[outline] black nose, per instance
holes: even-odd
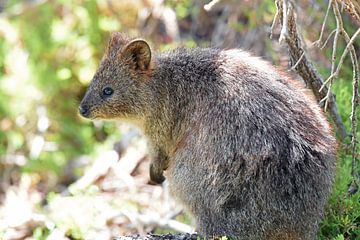
[[[80,105],[79,110],[80,114],[85,117],[89,115],[89,107],[86,105]]]

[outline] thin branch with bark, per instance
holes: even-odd
[[[350,38],[344,27],[341,14],[338,7],[336,0],[332,0],[333,11],[337,23],[339,23],[337,26],[337,32],[339,32],[347,44],[336,69],[332,74],[333,78],[337,78],[345,58],[348,52],[350,52],[350,54],[353,70],[353,83],[352,104],[352,108],[350,116],[351,122],[351,140],[352,164],[351,173],[353,180],[351,185],[348,191],[350,193],[356,192],[359,186],[359,175],[356,170],[357,166],[357,161],[356,157],[357,149],[357,122],[356,113],[359,102],[359,68],[356,51],[353,45],[354,41],[360,33],[360,28],[356,31],[354,35]]]
[[[351,145],[352,163],[351,174],[353,179],[348,191],[351,195],[358,190],[359,182],[359,174],[357,171],[357,118],[356,119],[357,108],[360,102],[359,89],[359,65],[355,49],[353,45],[360,32],[360,28],[356,31],[352,37],[350,38],[344,27],[342,17],[336,0],[330,0],[321,30],[319,39],[314,44],[320,47],[324,30],[330,7],[332,7],[336,22],[336,29],[332,31],[324,43],[322,48],[326,45],[331,36],[335,33],[333,41],[331,63],[331,74],[325,81],[317,72],[307,57],[301,39],[301,35],[298,31],[298,27],[296,22],[295,9],[295,2],[288,0],[275,0],[278,11],[275,16],[279,17],[282,24],[282,28],[279,40],[280,42],[285,41],[289,49],[291,61],[297,63],[290,69],[295,69],[311,89],[320,103],[325,102],[324,107],[329,113],[333,121],[342,141],[347,137],[346,130],[338,112],[335,100],[331,90],[333,81],[337,78],[346,56],[350,53],[353,70],[353,83],[351,119]],[[337,54],[337,47],[341,37],[347,44],[341,56],[338,64],[336,64]],[[345,1],[345,8],[354,1],[348,1]]]
[[[338,2],[344,6],[345,11],[347,11],[351,18],[355,21],[358,26],[360,26],[360,1],[358,0],[337,0]]]
[[[282,28],[279,40],[280,42],[283,38],[288,47],[291,61],[296,63],[295,69],[296,71],[310,88],[319,102],[326,97],[328,91],[329,91],[327,86],[323,87],[324,91],[319,92],[319,90],[322,86],[324,81],[323,79],[314,67],[308,57],[305,51],[301,40],[301,36],[298,32],[298,28],[296,22],[294,8],[294,4],[292,1],[284,0],[275,0],[276,5]],[[335,99],[331,91],[328,95],[328,112],[333,121],[341,141],[344,141],[347,136],[347,132],[339,113]],[[288,9],[284,12],[284,5]],[[287,22],[283,20],[287,18]]]
[[[329,1],[328,7],[324,18],[321,30],[320,35],[318,40],[313,43],[319,47],[321,46],[321,43],[324,31],[328,16],[331,5],[331,1]]]

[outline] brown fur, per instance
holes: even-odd
[[[210,49],[178,49],[162,54],[153,53],[148,44],[142,39],[129,39],[118,33],[112,35],[107,51],[81,104],[80,111],[83,116],[90,118],[118,119],[132,121],[140,127],[148,138],[152,157],[150,168],[150,179],[158,184],[165,180],[163,174],[165,170],[172,194],[195,217],[199,233],[209,236],[227,235],[240,239],[314,239],[324,206],[330,193],[335,171],[335,141],[328,123],[317,103],[308,95],[303,87],[284,73],[264,61],[238,49],[226,50]],[[114,91],[106,95],[103,90],[110,89]]]

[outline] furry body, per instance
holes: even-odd
[[[81,105],[88,107],[88,118],[134,119],[148,138],[152,151],[152,160],[149,177],[156,182],[162,182],[165,169],[172,194],[194,215],[199,233],[209,236],[227,235],[242,239],[315,239],[318,225],[333,182],[335,170],[335,141],[328,124],[316,102],[306,93],[302,86],[264,61],[240,50],[194,49],[179,49],[153,56],[141,42],[131,48],[131,41],[116,33],[110,41],[108,50]],[[114,94],[108,98],[102,98],[100,92],[106,85],[114,88]]]

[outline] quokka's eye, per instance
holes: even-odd
[[[111,96],[113,94],[114,90],[112,88],[108,87],[107,87],[103,89],[103,95],[106,96]]]

